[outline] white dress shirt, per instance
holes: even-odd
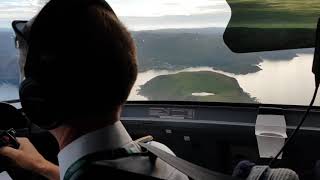
[[[116,123],[82,136],[77,139],[65,147],[59,152],[58,157],[60,173],[60,179],[64,179],[63,178],[66,172],[71,165],[81,158],[87,155],[106,150],[111,150],[124,147],[132,149],[134,151],[140,152],[140,146],[133,142],[132,138],[130,136],[121,122],[117,121]],[[161,160],[157,158],[153,172],[149,173],[149,175],[160,177],[167,179],[188,179],[185,175],[175,169]],[[174,155],[174,153],[166,146],[153,140],[150,144],[163,150]],[[126,164],[131,164],[122,160],[118,162],[112,162],[112,165],[126,169]]]

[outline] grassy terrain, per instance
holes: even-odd
[[[176,74],[159,76],[151,80],[141,87],[140,94],[147,97],[150,100],[166,100],[189,101],[204,101],[227,102],[231,102],[252,103],[257,102],[242,90],[238,83],[236,79],[220,74],[212,72],[203,71],[201,72],[184,72]],[[201,92],[212,93],[215,95],[205,96],[206,97],[193,96],[192,93],[197,93]]]
[[[315,29],[305,28],[306,29],[300,28],[250,28],[234,27],[230,27],[232,28],[227,28],[224,34],[224,38],[225,42],[231,50],[237,53],[259,52],[262,51],[272,51],[279,50],[292,49],[309,48],[314,47],[315,37]]]
[[[233,51],[239,53],[248,52],[265,51],[289,49],[304,48],[309,48],[314,46],[315,38],[315,31],[318,20],[320,16],[320,0],[227,0],[227,1],[231,8],[232,14],[228,27],[224,35],[224,39],[229,48]]]
[[[230,27],[240,27],[263,28],[315,28],[317,20],[320,15],[320,0],[227,0],[232,10],[232,18],[231,22]]]

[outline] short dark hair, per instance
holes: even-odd
[[[32,43],[37,45],[38,60],[25,68],[26,77],[30,77],[37,80],[43,87],[46,99],[48,100],[51,107],[64,116],[59,118],[65,118],[71,124],[82,119],[90,119],[98,117],[104,117],[126,102],[132,88],[137,77],[137,65],[135,45],[133,39],[128,31],[119,20],[114,13],[107,10],[103,7],[99,5],[93,5],[75,13],[71,12],[63,16],[57,16],[42,22],[41,26],[35,35],[31,33]]]

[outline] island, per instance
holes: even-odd
[[[197,72],[183,72],[175,74],[165,75],[159,76],[150,80],[146,84],[142,85],[139,94],[146,97],[150,100],[156,100],[185,101],[203,101],[222,102],[245,103],[257,103],[256,99],[249,96],[249,94],[245,93],[239,85],[236,79],[231,77],[226,76],[222,74],[217,73],[208,71],[201,71]]]

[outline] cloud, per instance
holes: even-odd
[[[180,4],[178,3],[174,3],[170,2],[168,3],[164,3],[165,5],[172,6],[176,6]]]
[[[198,6],[197,8],[201,11],[213,11],[211,12],[218,11],[229,11],[229,9],[225,7],[227,6],[224,4],[215,4],[217,5],[203,6]]]
[[[124,24],[131,30],[152,30],[156,29],[179,28],[192,28],[215,27],[226,27],[231,17],[231,13],[223,12],[216,12],[218,13],[213,13],[193,15],[172,15],[156,17],[131,17],[133,16],[120,17]]]
[[[0,27],[10,27],[11,21],[16,19],[20,19],[27,20],[33,17],[43,6],[47,1],[48,0],[0,0],[0,19],[1,19],[0,23]]]
[[[124,1],[114,0],[109,0],[108,2],[119,16],[131,16],[150,17],[170,15],[188,15],[205,14],[212,11],[212,9],[222,11],[222,9],[225,11],[230,11],[230,9],[226,1],[227,0],[216,0],[212,1],[208,0],[128,0]],[[201,9],[197,7],[207,7],[212,7],[209,9]]]
[[[134,29],[140,29],[143,27],[147,27],[153,29],[160,26],[171,27],[178,27],[182,26],[191,27],[195,26],[200,27],[205,27],[214,25],[214,24],[222,26],[231,14],[229,6],[227,4],[226,0],[108,0],[108,2],[129,28]],[[19,19],[26,20],[32,18],[43,6],[49,0],[0,0],[0,27],[10,27],[11,20]],[[210,17],[207,16],[211,13]]]

